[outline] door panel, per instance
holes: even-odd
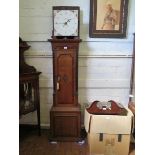
[[[74,80],[75,76],[74,71],[74,56],[73,52],[68,52],[68,50],[66,55],[66,51],[62,51],[57,53],[56,70],[56,83],[57,81],[56,88],[57,89],[56,92],[57,104],[64,105],[62,104],[67,104],[71,105],[74,104],[74,97],[75,91]]]

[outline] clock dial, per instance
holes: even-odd
[[[78,36],[78,10],[54,10],[54,36]]]

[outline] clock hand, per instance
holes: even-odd
[[[67,23],[70,22],[71,19],[69,19],[68,18]]]
[[[65,22],[64,25],[67,25],[67,22]]]
[[[69,19],[63,24],[66,25],[67,25],[68,21],[69,23],[71,19]]]
[[[65,24],[63,23],[54,23],[57,24]]]
[[[62,23],[55,23],[58,24],[63,24],[63,27],[67,25],[68,21],[69,23],[71,19],[68,19],[66,22]]]

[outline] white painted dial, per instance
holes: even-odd
[[[78,36],[78,10],[54,10],[54,36]]]

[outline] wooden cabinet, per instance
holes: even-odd
[[[53,101],[53,107],[52,107],[50,112],[51,138],[52,140],[67,141],[75,141],[79,139],[80,137],[80,118],[81,114],[80,111],[80,107],[78,103],[78,52],[80,39],[53,39],[49,41],[51,41],[53,54],[53,82],[54,86]]]
[[[40,126],[40,103],[39,86],[39,75],[42,73],[37,71],[36,70],[33,66],[29,66],[29,65],[25,63],[24,56],[24,51],[30,48],[24,40],[23,42],[21,38],[20,37],[19,44],[19,63],[19,85],[19,114],[21,119],[22,115],[25,115],[31,112],[37,111],[37,120],[38,134],[41,135]]]

